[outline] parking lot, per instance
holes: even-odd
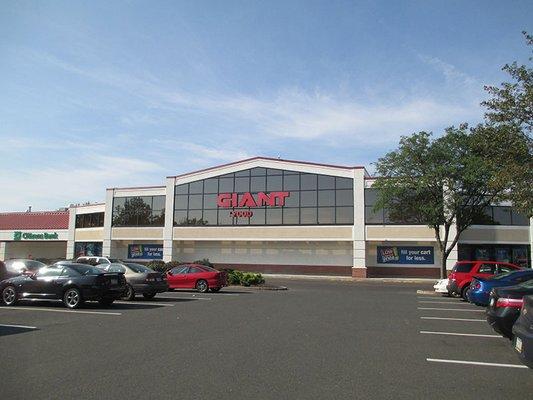
[[[59,303],[21,302],[16,307],[0,307],[0,349],[2,356],[0,375],[2,399],[82,398],[87,399],[117,398],[126,399],[148,398],[225,399],[334,399],[338,398],[399,399],[499,398],[520,399],[533,390],[532,372],[521,364],[513,352],[509,341],[496,335],[485,321],[484,309],[455,299],[417,294],[418,289],[430,290],[431,284],[360,282],[324,280],[270,280],[269,282],[290,287],[288,291],[264,291],[241,288],[226,289],[219,293],[200,294],[189,291],[167,292],[151,301],[119,302],[110,307],[88,304],[80,310],[67,310]]]

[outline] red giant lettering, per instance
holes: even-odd
[[[267,206],[274,207],[279,206],[281,207],[285,205],[285,199],[290,196],[290,192],[274,192],[268,193],[258,192],[255,199],[251,193],[247,192],[240,195],[236,193],[222,193],[217,196],[217,206],[221,208],[250,207],[256,207]]]

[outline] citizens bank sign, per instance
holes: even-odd
[[[49,233],[51,232],[42,232],[38,233],[28,232],[15,231],[13,235],[13,240],[15,241],[28,240],[59,240],[59,236],[57,232]]]
[[[285,199],[290,196],[290,192],[272,192],[268,193],[260,192],[254,195],[251,193],[248,192],[244,193],[222,193],[217,196],[217,206],[220,208],[243,208],[247,207],[251,208],[264,207],[283,207],[285,204]],[[235,211],[230,211],[230,217],[243,217],[248,218],[253,216],[253,211]]]

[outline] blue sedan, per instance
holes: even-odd
[[[513,286],[529,280],[533,280],[533,269],[527,269],[500,274],[489,278],[484,278],[478,277],[473,279],[471,283],[470,288],[467,293],[467,297],[470,302],[478,305],[487,306],[489,303],[489,296],[492,289],[498,287]]]

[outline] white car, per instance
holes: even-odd
[[[449,294],[447,287],[449,279],[441,279],[433,286],[436,293],[447,294]]]

